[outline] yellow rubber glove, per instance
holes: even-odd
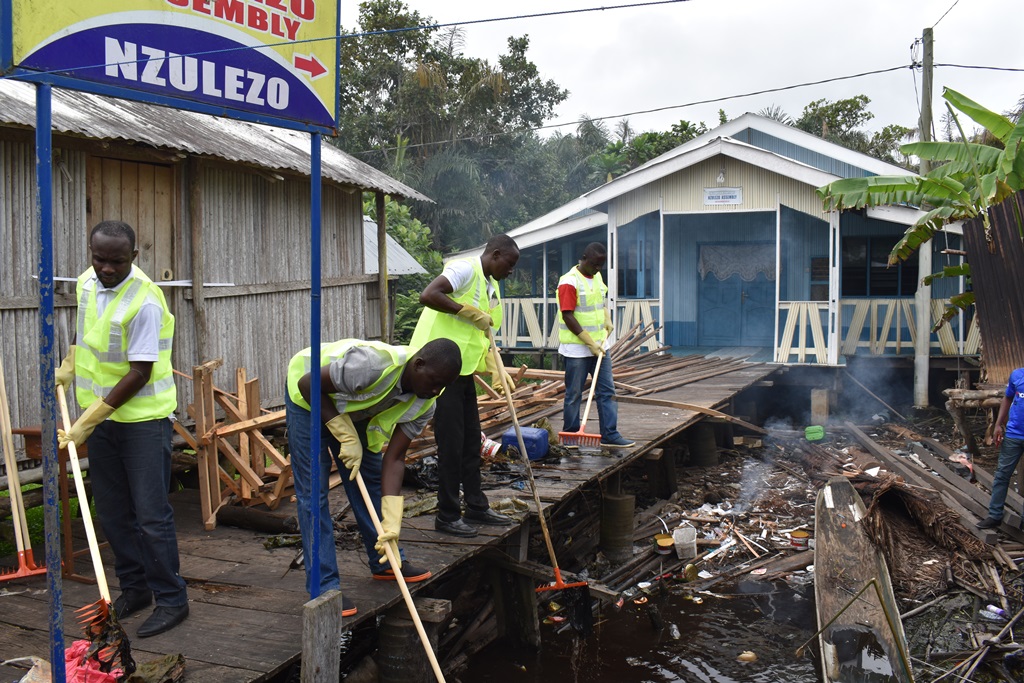
[[[587,331],[583,330],[577,335],[580,339],[589,349],[595,356],[600,356],[604,354],[603,350],[593,339]]]
[[[461,318],[472,324],[478,329],[482,331],[486,331],[492,326],[492,320],[489,314],[469,304],[465,304],[457,313],[457,317]]]
[[[488,352],[485,358],[485,372],[489,374],[491,378],[490,387],[500,396],[504,396],[505,388],[501,380],[501,375],[504,374],[509,387],[513,392],[515,389],[515,383],[513,379],[504,369],[497,367],[493,352]]]
[[[76,447],[81,446],[91,434],[97,426],[113,414],[116,410],[102,400],[95,400],[74,423],[68,432],[62,429],[57,430],[59,448],[66,448],[68,443],[73,442]]]
[[[604,316],[605,316],[603,325],[605,330],[608,335],[611,335],[614,330],[614,325],[611,319],[610,312],[606,307],[604,310]]]
[[[70,386],[75,377],[75,360],[76,345],[71,345],[68,353],[63,360],[60,366],[55,370],[55,385],[63,386],[66,392],[70,390]]]
[[[331,433],[340,443],[339,458],[350,471],[350,480],[355,480],[360,466],[363,454],[363,449],[351,418],[346,414],[340,414],[327,422],[326,425]]]
[[[393,496],[383,496],[381,500],[382,517],[381,524],[383,531],[378,537],[375,548],[380,554],[379,561],[383,563],[388,561],[385,549],[385,544],[390,544],[396,562],[399,569],[401,568],[401,559],[398,546],[404,507],[404,496]]]

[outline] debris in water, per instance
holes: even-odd
[[[758,657],[754,652],[750,651],[743,651],[737,656],[737,661],[743,662],[752,662],[757,661]]]

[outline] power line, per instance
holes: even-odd
[[[110,64],[106,63],[32,72],[41,75],[105,68],[109,66],[118,66],[183,57],[198,57],[249,50],[258,50],[310,43],[341,40],[443,28],[556,16],[682,3],[691,0],[652,0],[647,2],[564,10],[463,21],[449,22],[347,34],[338,34],[329,37],[305,39],[253,46],[239,46],[192,53],[183,53],[165,57],[150,57],[134,60],[127,60]],[[9,75],[0,75],[0,80],[17,77]]]
[[[906,69],[912,69],[920,65],[909,64],[848,75],[784,86],[684,103],[597,117],[589,117],[588,121],[601,121],[707,104],[717,103],[775,92],[779,92],[891,72]],[[569,126],[578,126],[580,121],[548,124],[542,126],[468,136],[458,138],[405,145],[404,149],[408,149],[459,142],[484,139],[507,135],[511,135]],[[360,155],[397,149],[397,146],[386,146],[354,153]]]
[[[955,0],[953,3],[939,19],[933,24],[931,28],[935,28],[950,11],[958,4],[959,0]]]
[[[935,63],[934,67],[946,67],[968,69],[1016,72],[1024,72],[1024,68],[1002,67],[979,65],[966,65],[946,63]]]
[[[589,117],[588,121],[599,121],[621,118],[726,101],[764,94],[791,90],[834,82],[887,73],[908,68],[915,76],[915,92],[916,90],[916,71],[922,65],[914,59],[910,64],[819,80],[709,99],[597,117]],[[457,142],[479,140],[571,126],[579,126],[580,120],[570,122],[547,124],[542,126],[468,136],[407,145],[403,148],[410,149],[449,144]],[[966,65],[947,63],[935,63],[933,67],[938,67],[1017,72],[1024,72],[1024,68],[1002,67],[979,65]],[[398,149],[391,145],[350,153],[356,156]]]

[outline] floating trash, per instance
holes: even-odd
[[[743,651],[737,656],[737,661],[743,662],[752,662],[757,661],[758,657],[754,652],[750,651]]]

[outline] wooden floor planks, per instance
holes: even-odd
[[[288,570],[298,547],[264,548],[265,535],[225,526],[207,532],[202,526],[197,492],[188,490],[172,495],[177,521],[182,574],[189,582],[190,616],[182,626],[153,638],[132,640],[133,651],[138,662],[171,653],[182,653],[186,659],[185,683],[229,683],[267,680],[297,659],[301,650],[301,609],[307,599],[303,570]],[[596,454],[580,453],[558,463],[538,462],[534,472],[543,505],[558,505],[587,483],[608,477],[630,465],[659,444],[703,418],[697,413],[669,408],[619,404],[619,430],[638,444],[632,449]],[[45,576],[0,583],[0,661],[31,655],[49,658],[48,596]],[[466,539],[435,533],[431,514],[405,520],[401,540],[408,559],[435,572],[433,579],[410,587],[429,596],[431,584],[441,579],[447,570],[472,560],[486,549],[503,547],[506,538],[518,538],[519,527],[483,527],[478,537]],[[372,580],[362,547],[338,553],[343,590],[360,609],[350,625],[371,619],[402,600],[395,583]],[[773,372],[776,366],[745,365],[736,370],[651,396],[713,408],[726,407],[733,396]],[[63,580],[65,643],[80,637],[72,610],[97,600],[96,586]],[[486,491],[491,502],[514,497],[534,507],[529,491],[506,487]],[[145,611],[124,620],[130,638],[149,612]],[[25,670],[0,665],[0,680],[17,680]],[[341,509],[346,500],[340,486],[330,492],[332,509]],[[117,594],[110,551],[105,548],[103,555],[113,592]],[[92,574],[87,557],[79,558],[79,572]],[[294,503],[287,501],[277,512],[294,513]],[[596,414],[586,431],[597,430]],[[556,414],[551,420],[557,427],[562,420]],[[80,538],[75,547],[85,547]]]

